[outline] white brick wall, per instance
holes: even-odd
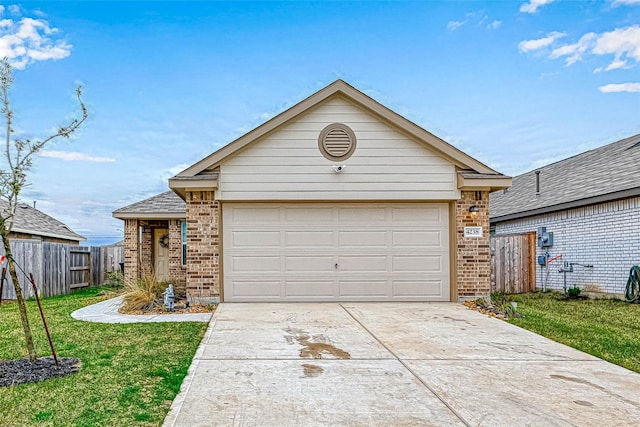
[[[536,282],[538,289],[542,287],[542,276],[548,277],[547,288],[563,289],[563,274],[558,272],[564,261],[577,262],[584,264],[594,264],[594,269],[574,266],[574,273],[567,273],[567,286],[575,285],[597,292],[623,294],[631,266],[640,264],[640,197],[627,199],[526,218],[496,223],[496,234],[514,234],[535,231],[541,226],[546,226],[548,232],[554,232],[554,246],[548,249],[552,258],[562,254],[562,258],[549,265],[548,276],[544,267],[537,266]],[[544,252],[537,247],[538,256]]]

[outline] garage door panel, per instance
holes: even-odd
[[[356,255],[354,256],[342,256],[338,257],[338,268],[342,273],[356,272],[360,273],[367,272],[387,272],[387,255]]]
[[[431,231],[396,231],[392,232],[392,241],[394,247],[407,247],[430,248],[443,248],[444,246],[443,232],[440,230],[433,230]]]
[[[363,223],[368,224],[380,223],[384,224],[386,222],[387,214],[387,210],[383,207],[367,207],[363,206],[361,207],[351,207],[337,208],[338,214],[338,220],[340,224],[355,224],[362,225]]]
[[[443,280],[433,279],[429,279],[425,280],[394,280],[392,283],[392,292],[394,296],[399,297],[438,297],[443,295]]]
[[[361,297],[364,295],[376,297],[384,297],[388,295],[388,280],[339,280],[339,295],[345,297]]]
[[[306,204],[286,203],[227,203],[222,207],[224,292],[225,301],[358,301],[449,301],[449,255],[448,204],[381,203],[359,204],[339,203]]]
[[[237,207],[231,210],[230,218],[233,223],[246,223],[244,224],[257,223],[261,224],[270,223],[280,223],[280,207],[266,207],[258,205],[259,206],[245,207]]]
[[[232,293],[231,294],[232,298],[247,298],[280,297],[281,291],[281,285],[280,281],[268,281],[257,279],[259,280],[247,281],[238,281],[234,280],[226,283]]]
[[[324,256],[284,256],[284,272],[298,272],[321,273],[332,273],[335,268],[334,257],[330,255]]]
[[[276,248],[280,247],[280,231],[235,231],[231,233],[233,248]]]
[[[334,216],[334,208],[326,208],[318,207],[310,210],[308,207],[289,207],[284,209],[284,219],[289,224],[332,224]]]
[[[338,245],[341,248],[352,248],[356,247],[360,248],[364,247],[371,248],[378,248],[387,249],[387,231],[383,230],[364,230],[362,231],[339,231],[338,237],[339,241]]]
[[[291,297],[334,297],[334,284],[333,280],[329,280],[321,281],[323,280],[309,281],[299,281],[287,280],[285,283],[285,288],[286,296]]]
[[[433,272],[440,273],[445,271],[445,265],[443,261],[444,256],[438,255],[424,255],[420,256],[412,255],[397,255],[392,257],[393,263],[393,271],[398,272]]]
[[[290,248],[295,247],[334,247],[334,231],[299,231],[284,231],[285,239],[284,246]]]
[[[233,273],[252,272],[259,271],[269,273],[279,273],[281,270],[280,256],[235,256],[231,264]]]
[[[448,218],[443,215],[443,209],[439,205],[431,206],[422,204],[408,207],[394,208],[392,210],[392,222],[399,224],[421,224],[444,225],[448,222]]]

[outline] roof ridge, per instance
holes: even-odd
[[[626,142],[634,138],[638,138],[635,145],[640,144],[640,133],[632,136],[624,138],[620,140],[614,141],[601,146],[592,148],[587,150],[559,160],[553,162],[538,168],[534,168],[513,177],[515,178],[537,171],[541,171],[557,164],[567,162],[576,158],[581,157],[590,153],[597,151],[603,150],[612,145],[621,145]]]

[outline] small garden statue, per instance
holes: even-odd
[[[174,304],[175,300],[174,289],[172,284],[169,284],[164,293],[163,292],[164,298],[164,302],[165,310],[168,311],[174,311]]]

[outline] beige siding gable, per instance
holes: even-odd
[[[219,189],[218,196],[220,200],[412,200],[453,200],[459,198],[457,186],[455,166],[423,144],[412,139],[377,117],[343,98],[335,97],[327,100],[296,119],[262,138],[223,162],[220,166]],[[345,124],[352,128],[357,138],[357,147],[352,157],[337,164],[323,157],[318,148],[318,135],[326,125],[337,122]],[[336,173],[331,166],[342,163],[347,167],[340,173]]]

